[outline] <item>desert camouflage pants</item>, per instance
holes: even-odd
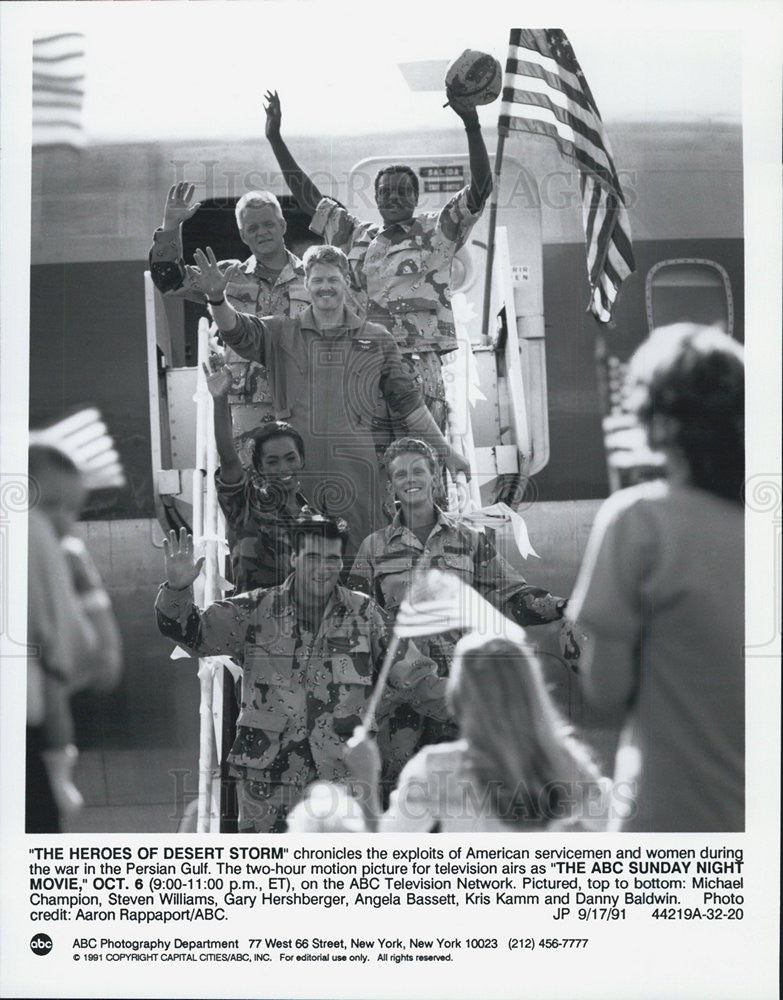
[[[288,813],[302,798],[307,787],[319,777],[310,750],[309,741],[305,739],[297,743],[289,744],[278,756],[271,767],[265,771],[255,771],[249,768],[235,771],[238,809],[238,833],[285,833]]]

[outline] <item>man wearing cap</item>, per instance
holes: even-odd
[[[262,316],[276,315],[294,317],[308,307],[309,299],[304,286],[304,273],[301,260],[287,249],[284,242],[286,224],[280,204],[272,192],[258,190],[249,192],[237,202],[235,213],[240,237],[252,253],[244,262],[235,259],[220,261],[219,266],[227,278],[225,296],[236,309]],[[149,255],[151,276],[156,287],[165,295],[180,295],[203,305],[205,297],[193,284],[183,262],[182,224],[193,216],[201,204],[193,202],[194,184],[182,182],[172,186],[165,202],[162,226],[155,231]],[[234,438],[247,465],[246,445],[249,436],[260,424],[274,420],[272,399],[266,371],[261,365],[245,360],[229,348],[224,357],[232,376],[230,398]]]
[[[453,473],[468,472],[467,461],[446,442],[424,404],[392,336],[381,326],[360,318],[346,306],[348,262],[341,250],[330,246],[310,246],[304,257],[306,287],[312,298],[312,306],[293,319],[238,313],[225,297],[227,279],[211,251],[194,253],[197,266],[187,268],[195,287],[205,294],[223,341],[245,358],[268,367],[276,418],[288,421],[301,434],[308,459],[308,498],[317,509],[348,520],[351,526],[348,555],[352,560],[362,539],[387,523],[382,506],[384,495],[375,448],[376,428],[405,430],[429,442]]]
[[[346,589],[339,584],[347,533],[346,524],[316,515],[300,519],[293,529],[292,573],[282,585],[219,601],[202,611],[194,605],[191,588],[204,560],[193,563],[192,539],[183,528],[178,539],[173,530],[164,541],[166,577],[155,602],[160,632],[200,656],[229,655],[243,665],[241,703],[236,736],[227,760],[237,781],[240,832],[284,832],[287,813],[314,780],[348,781],[351,775],[343,757],[347,741],[363,718],[386,651],[387,625],[384,614],[368,596]],[[390,671],[387,685],[419,713],[443,720],[449,717],[445,702],[445,679],[438,677],[434,663],[409,642],[403,641]]]
[[[490,164],[475,108],[451,103],[465,127],[470,161],[470,183],[452,197],[440,211],[415,215],[419,195],[418,178],[412,168],[399,164],[383,168],[375,178],[375,200],[384,225],[359,220],[331,198],[324,197],[294,159],[281,136],[281,107],[277,92],[266,93],[266,136],[287,182],[301,209],[312,216],[311,229],[348,255],[352,291],[366,300],[368,320],[382,324],[394,337],[421,390],[427,406],[441,430],[445,430],[446,408],[440,356],[457,348],[450,289],[453,262],[482,211],[491,189]]]

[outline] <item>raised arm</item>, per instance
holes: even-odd
[[[215,438],[220,464],[220,477],[225,484],[236,484],[243,480],[243,469],[241,461],[234,445],[231,412],[228,397],[232,382],[231,372],[228,367],[215,361],[215,356],[209,359],[209,363],[204,365],[204,369],[208,389],[213,398],[213,417]]]
[[[282,116],[279,96],[276,91],[266,91],[265,98],[266,103],[264,107],[266,114],[265,134],[288,186],[302,211],[312,215],[323,197],[311,179],[294,159],[281,135],[281,124]]]
[[[577,622],[575,627],[585,632],[588,638],[583,644],[579,667],[580,686],[593,709],[604,716],[613,716],[625,711],[636,697],[639,682],[638,653],[625,641],[598,636],[588,628]]]
[[[178,538],[173,530],[164,539],[164,551],[166,571],[166,581],[159,591],[155,603],[158,626],[163,635],[184,646],[200,656],[225,655],[241,660],[250,618],[254,607],[253,598],[247,597],[218,601],[202,612],[193,602],[192,585],[201,570],[205,558],[193,562],[193,540],[183,527]]]
[[[545,624],[562,619],[567,603],[565,599],[554,595],[544,588],[529,584],[521,573],[502,557],[485,534],[479,534],[473,561],[474,567],[473,587],[487,600],[509,617],[523,627]]]
[[[382,763],[379,749],[375,740],[360,727],[353,737],[348,743],[344,752],[344,758],[352,775],[351,792],[354,798],[359,804],[362,810],[367,830],[376,833],[379,819],[383,812],[381,803],[380,790]]]
[[[156,286],[162,293],[173,292],[185,293],[189,290],[183,258],[181,225],[193,216],[200,206],[199,202],[193,203],[194,185],[187,182],[181,182],[171,186],[165,201],[162,224],[153,235],[153,240],[149,255],[151,277]]]
[[[468,207],[474,213],[480,211],[489,195],[492,185],[490,161],[482,133],[477,111],[474,107],[464,107],[456,100],[452,100],[452,94],[447,90],[450,106],[463,122],[467,136],[471,177],[468,195]]]
[[[345,759],[352,776],[351,791],[362,810],[368,832],[427,832],[433,830],[438,818],[433,808],[433,797],[430,792],[427,773],[423,764],[424,756],[419,754],[407,763],[401,774],[396,788],[392,793],[388,809],[384,814],[380,800],[380,787],[382,764],[379,748],[371,736],[360,729],[348,745],[345,752]]]
[[[447,442],[424,403],[393,339],[386,334],[383,360],[379,386],[394,422],[395,431],[399,428],[406,434],[426,441],[442,458],[453,477],[462,472],[470,479],[470,469],[467,460]]]
[[[219,265],[211,248],[207,247],[206,252],[197,249],[194,254],[195,266],[187,265],[187,272],[190,282],[205,296],[213,317],[221,335],[222,340],[245,359],[267,365],[264,334],[265,326],[264,321],[253,315],[237,312],[225,298],[225,289],[229,281]]]
[[[181,236],[181,227],[183,223],[191,218],[200,207],[200,202],[192,203],[195,185],[187,182],[181,182],[172,186],[169,191],[164,206],[163,219],[161,229],[164,234]]]
[[[471,467],[463,455],[455,449],[451,447],[442,434],[426,406],[422,403],[404,418],[404,423],[407,431],[410,436],[422,439],[432,446],[443,460],[454,478],[459,473],[464,473],[469,480]]]
[[[620,491],[604,502],[595,519],[578,577],[566,614],[577,632],[588,638],[582,642],[579,668],[580,684],[587,700],[598,712],[615,714],[623,712],[636,696],[643,659],[642,641],[645,630],[649,625],[652,603],[649,580],[659,574],[660,544],[655,532],[655,520],[632,491]]]

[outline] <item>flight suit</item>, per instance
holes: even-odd
[[[404,419],[422,404],[421,397],[405,367],[394,339],[383,327],[364,321],[346,307],[343,326],[320,332],[310,308],[294,319],[237,314],[236,328],[222,334],[224,341],[247,360],[257,361],[268,368],[276,418],[288,421],[303,437],[307,470],[305,491],[314,507],[333,518],[345,518],[350,532],[345,563],[351,562],[362,539],[388,521],[381,506],[385,495],[375,449],[375,435],[382,431],[390,441],[404,425]]]
[[[438,211],[416,215],[412,219],[385,227],[361,221],[331,199],[323,198],[317,207],[310,228],[328,242],[344,251],[349,261],[352,288],[365,296],[368,320],[382,325],[392,334],[410,366],[425,402],[442,431],[445,427],[446,410],[440,356],[457,348],[456,334],[451,306],[451,274],[454,257],[465,243],[483,208],[474,213],[467,205],[468,190],[465,186]]]

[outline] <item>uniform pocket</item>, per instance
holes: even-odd
[[[364,241],[352,244],[347,253],[349,272],[349,286],[348,293],[351,304],[358,310],[362,310],[366,304],[366,283],[364,275],[364,262],[369,243]]]
[[[457,553],[448,551],[444,551],[442,556],[445,570],[456,574],[470,582],[473,576],[473,561],[470,553]]]
[[[416,275],[425,270],[425,255],[421,247],[414,245],[406,245],[397,247],[390,247],[387,251],[384,269],[387,275],[399,276],[410,275]]]
[[[237,721],[237,725],[272,733],[278,734],[283,732],[288,721],[287,716],[280,712],[267,709],[260,709],[247,707],[241,709]]]
[[[246,650],[244,663],[246,674],[246,681],[251,687],[260,684],[294,691],[297,687],[294,681],[292,657],[272,649],[256,646]]]
[[[371,673],[361,673],[351,656],[337,653],[332,655],[331,660],[332,674],[335,682],[340,684],[369,686],[373,681]],[[365,663],[369,669],[369,654],[364,659]]]
[[[337,698],[335,703],[332,724],[334,732],[341,737],[350,737],[356,727],[361,721],[361,717],[371,692],[374,679],[370,647],[367,638],[361,636],[347,653],[334,650],[330,652],[330,660],[333,682],[338,685]]]
[[[303,312],[310,304],[310,299],[309,295],[304,287],[297,286],[289,289],[289,318],[295,318]]]
[[[383,597],[383,605],[389,612],[395,612],[403,600],[410,585],[414,567],[413,559],[400,558],[386,562],[376,570],[376,586]]]
[[[257,770],[262,770],[271,766],[275,760],[280,750],[283,733],[289,718],[284,712],[246,707],[241,710],[238,718],[236,736],[229,757],[232,764],[242,767],[251,767]]]
[[[369,640],[361,635],[348,650],[342,650],[333,646],[329,652],[333,681],[339,684],[368,686],[373,683],[372,669]]]

